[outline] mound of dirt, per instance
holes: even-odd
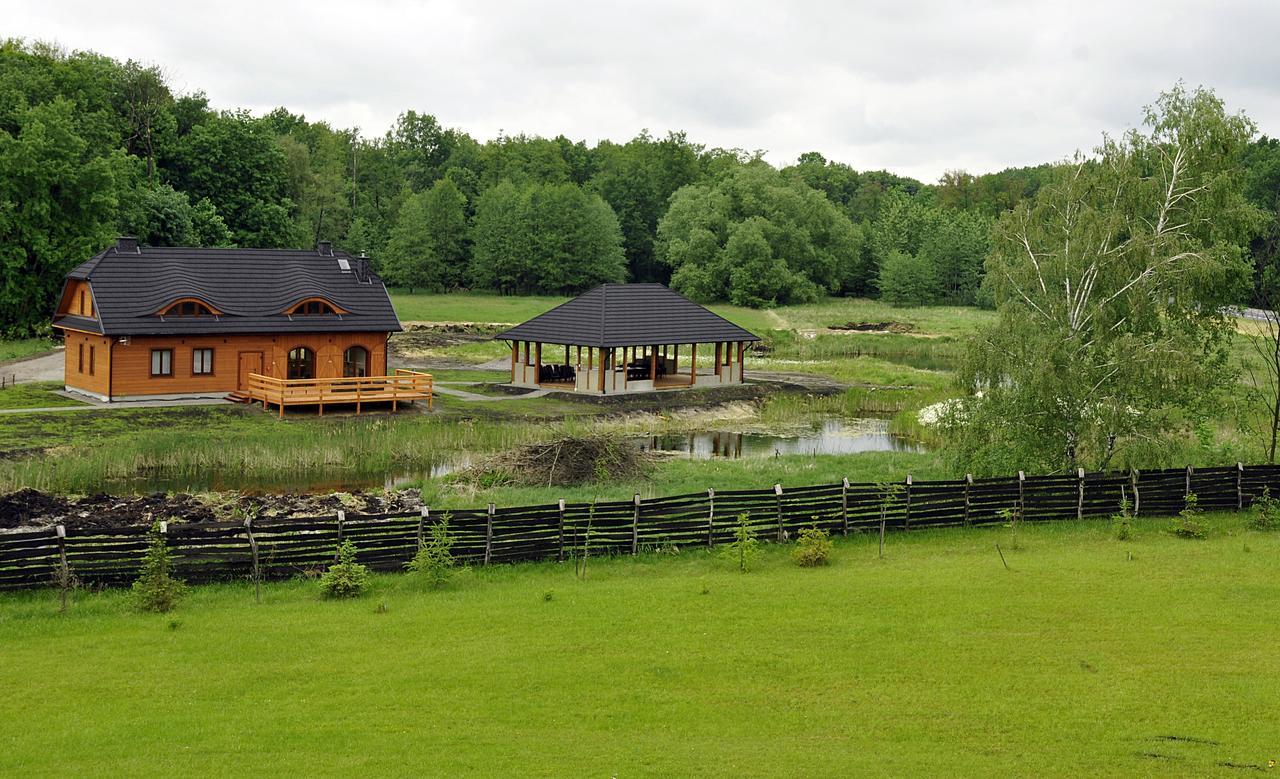
[[[843,324],[833,324],[827,329],[839,331],[864,332],[908,333],[916,331],[915,325],[909,323],[892,321],[874,322],[854,322],[850,321]]]
[[[5,495],[0,495],[0,528],[9,529],[32,524],[38,518],[65,514],[69,502],[64,498],[47,494],[33,489],[27,488]]]
[[[606,436],[568,437],[548,442],[528,445],[491,457],[461,473],[462,478],[488,484],[507,484],[527,486],[571,486],[595,481],[630,480],[647,476],[656,460],[655,455],[619,439]]]

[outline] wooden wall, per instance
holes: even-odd
[[[111,338],[74,331],[67,331],[65,335],[64,374],[64,384],[96,395],[107,396],[110,392],[111,358]],[[83,354],[83,366],[80,362]]]
[[[113,397],[158,394],[218,393],[237,390],[241,353],[262,353],[262,374],[282,378],[287,377],[287,352],[300,345],[315,351],[315,378],[341,377],[343,373],[343,353],[352,345],[364,346],[369,352],[369,375],[383,375],[387,373],[386,333],[341,333],[332,334],[193,336],[184,337],[166,336],[131,337],[129,345],[116,344],[113,357],[111,393]],[[173,348],[173,364],[172,377],[151,377],[151,349]],[[193,375],[193,349],[213,348],[213,374]]]
[[[65,314],[92,318],[96,318],[93,296],[89,285],[86,281],[75,280],[68,283],[65,288],[56,313],[60,315]]]

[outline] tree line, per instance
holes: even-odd
[[[279,109],[261,116],[213,108],[203,93],[177,94],[158,68],[14,39],[0,45],[0,333],[34,333],[46,324],[65,273],[122,234],[137,235],[144,244],[305,248],[320,240],[369,256],[388,283],[418,290],[482,289],[510,293],[571,294],[603,281],[660,281],[698,300],[765,306],[814,300],[823,295],[873,295],[901,305],[984,302],[981,280],[994,219],[1035,195],[1055,167],[1046,165],[975,176],[956,170],[932,185],[884,171],[859,171],[811,151],[782,169],[767,164],[758,152],[704,147],[677,131],[658,138],[644,131],[625,143],[509,135],[481,142],[423,112],[405,111],[385,134],[372,137]],[[1265,139],[1249,147],[1250,194],[1276,214],[1280,148]],[[1274,220],[1250,245],[1256,258],[1280,253],[1280,221]]]

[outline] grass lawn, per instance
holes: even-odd
[[[61,382],[31,382],[19,384],[0,390],[0,409],[23,409],[47,407],[77,406],[86,405],[81,401],[72,399],[56,393],[64,387]]]
[[[0,340],[0,363],[10,360],[19,359],[54,350],[57,346],[57,342],[44,338],[28,338],[30,339],[7,340]],[[1,374],[4,369],[0,369]]]
[[[576,580],[571,564],[473,569],[442,592],[423,592],[405,575],[377,576],[369,596],[350,602],[322,602],[312,581],[268,584],[260,606],[246,583],[196,588],[173,615],[134,614],[123,591],[79,594],[63,616],[51,591],[0,595],[1,668],[0,775],[252,775],[833,776],[856,775],[1007,776],[1226,776],[1280,756],[1275,727],[1280,680],[1275,563],[1280,537],[1244,531],[1237,516],[1213,516],[1216,533],[1207,541],[1183,541],[1162,532],[1168,521],[1138,520],[1134,541],[1115,542],[1105,521],[1024,526],[1015,550],[1007,528],[891,534],[883,561],[869,535],[840,541],[830,568],[800,569],[790,564],[784,547],[769,548],[752,573],[740,574],[702,550],[591,562],[586,580]]]

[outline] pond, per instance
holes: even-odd
[[[889,432],[887,419],[864,418],[855,420],[828,419],[817,424],[810,430],[791,435],[712,431],[694,431],[633,439],[641,448],[657,452],[676,452],[695,458],[753,458],[792,455],[838,455],[886,451],[920,452],[925,450],[919,443]]]
[[[889,432],[886,419],[865,418],[854,420],[828,419],[815,424],[811,429],[792,434],[772,434],[744,432],[705,431],[626,438],[628,443],[649,451],[675,453],[693,458],[759,458],[788,455],[837,455],[883,451],[915,452],[925,450],[919,443]],[[213,471],[194,474],[155,476],[124,480],[111,480],[99,486],[102,491],[115,494],[169,492],[231,491],[255,494],[293,493],[314,493],[376,489],[397,489],[447,475],[470,465],[476,456],[471,453],[444,453],[428,467],[399,468],[389,472],[362,472],[339,468],[310,470],[264,478],[239,471]]]

